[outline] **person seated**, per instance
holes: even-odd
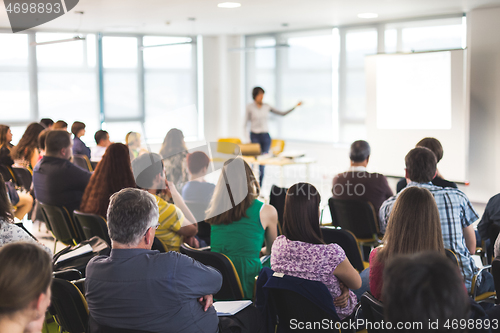
[[[163,158],[165,166],[166,176],[169,181],[173,182],[179,192],[181,191],[183,186],[188,182],[187,162],[187,157],[188,151],[184,140],[184,136],[181,130],[174,128],[168,131],[165,137],[159,153]]]
[[[373,296],[380,300],[382,296],[383,277],[383,273],[385,265],[390,259],[397,255],[410,254],[426,251],[435,251],[445,256],[439,212],[435,201],[431,193],[426,188],[411,186],[399,194],[391,213],[389,219],[386,232],[383,239],[383,245],[376,248],[370,253],[370,271],[369,276],[370,290]]]
[[[393,195],[393,193],[388,184],[386,177],[378,173],[369,173],[366,168],[368,164],[371,150],[367,141],[359,140],[352,143],[350,150],[350,161],[351,166],[347,172],[341,173],[334,177],[332,190],[333,198],[337,199],[352,200],[369,201],[373,206],[377,215],[382,203],[387,199]]]
[[[126,134],[125,140],[130,152],[130,156],[131,160],[135,159],[136,158],[140,155],[149,152],[141,147],[141,137],[140,133],[134,132],[130,132]]]
[[[492,245],[496,238],[490,240],[490,237],[494,237],[493,231],[495,233],[497,232],[492,230],[492,226],[495,226],[497,230],[500,229],[500,194],[497,194],[489,199],[480,222],[477,226],[477,230],[481,239],[487,243],[487,251],[488,255],[492,255]]]
[[[224,254],[231,259],[238,274],[242,285],[245,299],[252,299],[254,288],[255,278],[263,267],[260,258],[261,254],[270,256],[272,245],[277,235],[277,227],[278,221],[277,212],[275,208],[258,200],[260,189],[258,182],[248,164],[241,158],[227,160],[224,164],[221,175],[216,186],[211,202],[207,211],[207,217],[205,221],[211,225],[211,251]],[[265,242],[265,248],[261,247]]]
[[[88,264],[86,271],[85,291],[90,316],[99,324],[115,328],[122,328],[142,330],[154,332],[201,332],[214,333],[218,331],[218,317],[212,305],[213,299],[212,295],[218,292],[222,284],[222,276],[216,269],[204,265],[184,255],[174,252],[161,253],[151,249],[159,219],[159,211],[156,197],[146,191],[128,188],[116,193],[111,197],[107,216],[109,235],[113,244],[110,256],[96,256]]]
[[[341,320],[351,315],[357,302],[357,296],[349,289],[357,289],[361,287],[361,278],[359,274],[350,263],[343,249],[338,244],[325,244],[321,234],[319,213],[321,197],[317,190],[313,185],[306,183],[297,183],[288,189],[285,201],[285,207],[283,219],[283,235],[278,236],[273,244],[271,254],[271,268],[276,272],[304,279],[324,282],[333,298],[337,313]]]
[[[11,203],[14,207],[14,217],[20,220],[22,220],[26,214],[30,212],[33,206],[33,198],[29,192],[27,192],[23,189],[17,189],[13,182],[10,181],[6,182],[3,181],[3,176],[0,175],[0,181],[2,181],[7,190],[8,197]]]
[[[167,183],[163,163],[160,155],[153,153],[148,153],[141,155],[132,161],[132,168],[135,180],[138,187],[154,195],[159,209],[159,224],[156,230],[156,237],[166,246],[169,251],[174,251],[178,252],[181,244],[186,242],[197,247],[194,237],[198,230],[196,220],[186,205],[184,201],[171,182]],[[173,200],[174,204],[169,203],[160,196]]]
[[[38,139],[39,134],[44,130],[44,127],[38,123],[31,123],[27,128],[20,140],[16,146],[12,148],[11,152],[11,156],[14,161],[16,166],[21,167],[27,168],[32,171],[39,160]]]
[[[52,127],[53,130],[60,130],[67,131],[68,124],[66,122],[62,120],[57,120]]]
[[[204,178],[206,175],[210,160],[208,156],[203,152],[197,151],[187,155],[187,167],[190,181],[183,186],[182,193],[183,200],[200,203],[205,203],[208,205],[212,197],[215,188],[214,184],[206,182]]]
[[[11,157],[11,151],[13,147],[11,143],[13,136],[9,126],[4,125],[0,125],[0,165],[4,165],[10,167],[15,163]]]
[[[444,247],[455,252],[461,267],[467,289],[470,290],[473,276],[477,273],[478,269],[472,256],[475,252],[476,246],[476,236],[472,225],[479,217],[465,194],[457,189],[448,187],[444,188],[436,186],[431,183],[437,173],[436,165],[437,161],[435,154],[426,147],[418,147],[411,150],[405,157],[405,171],[408,184],[406,189],[385,201],[380,208],[379,216],[380,228],[384,233],[393,206],[398,196],[412,186],[427,188],[434,197],[439,211]],[[477,290],[479,294],[494,290],[493,278],[489,272],[484,271],[478,279],[479,285]]]
[[[3,246],[0,251],[0,332],[16,333],[37,332],[41,332],[44,323],[45,315],[51,299],[52,265],[52,258],[37,245],[23,242],[18,242]]]
[[[96,132],[94,137],[97,145],[96,146],[91,148],[91,156],[90,161],[93,162],[97,162],[101,161],[102,157],[104,154],[106,150],[111,144],[109,137],[109,135],[107,131],[100,130]]]
[[[40,122],[40,124],[44,126],[45,129],[52,129],[53,125],[54,125],[54,121],[52,119],[48,118],[42,118]]]
[[[78,167],[69,161],[72,156],[72,142],[69,132],[58,130],[53,130],[46,134],[45,142],[46,154],[33,170],[33,184],[35,196],[39,202],[60,207],[63,206],[71,213],[79,208],[83,194],[91,176],[91,173]]]
[[[90,150],[80,138],[85,135],[86,131],[85,130],[86,125],[84,123],[77,121],[75,121],[71,127],[71,131],[74,135],[73,140],[73,154],[76,155],[82,155],[86,156],[90,159]]]
[[[430,137],[426,137],[417,143],[416,147],[424,147],[429,149],[436,155],[437,163],[442,159],[443,155],[443,148],[441,144],[437,139]],[[432,181],[435,186],[444,187],[448,187],[457,188],[456,183],[449,181],[445,180],[439,172],[438,170],[436,176]],[[406,187],[407,183],[406,179],[402,178],[397,184],[397,192],[399,192]]]
[[[100,162],[93,173],[83,195],[80,207],[80,212],[99,215],[105,218],[111,195],[125,188],[131,187],[135,188],[136,184],[132,171],[128,148],[124,144],[118,143],[114,143],[109,146]]]

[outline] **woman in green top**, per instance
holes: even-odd
[[[226,161],[222,169],[222,173],[216,186],[207,214],[206,222],[211,223],[211,251],[222,253],[229,257],[233,263],[239,276],[243,289],[245,299],[252,299],[255,279],[262,267],[260,256],[270,254],[272,245],[277,235],[277,227],[278,219],[276,209],[272,206],[263,203],[257,199],[260,190],[259,185],[251,169],[243,159],[237,158]],[[265,248],[261,247],[265,241]]]

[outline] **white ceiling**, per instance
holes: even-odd
[[[240,2],[242,6],[236,9],[217,8],[217,4],[228,0],[80,0],[77,6],[65,15],[34,29],[42,30],[92,31],[167,34],[201,34],[205,35],[228,34],[250,34],[279,31],[306,29],[320,27],[364,23],[408,18],[463,13],[479,7],[500,6],[500,0],[231,0]],[[9,22],[3,4],[0,9],[0,27],[9,28]],[[374,12],[379,14],[378,19],[358,19],[357,14],[363,12]],[[75,11],[83,11],[84,15],[75,14]],[[196,18],[190,22],[188,18]],[[282,27],[285,22],[288,27]]]

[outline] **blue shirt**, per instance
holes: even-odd
[[[185,201],[195,202],[200,203],[204,203],[208,204],[211,200],[215,187],[215,185],[207,182],[190,181],[186,183],[182,189],[182,196]]]
[[[144,330],[154,332],[171,332],[175,333],[200,332],[213,333],[218,331],[218,318],[215,310],[212,306],[205,312],[197,299],[203,296],[216,293],[222,286],[222,275],[216,270],[179,253],[173,252],[161,253],[157,251],[141,249],[113,249],[109,256],[98,256],[92,259],[87,266],[85,283],[86,297],[90,314],[99,324],[117,328]]]
[[[465,280],[465,285],[470,291],[473,275],[477,273],[478,269],[467,247],[463,233],[463,229],[475,222],[479,217],[472,205],[465,194],[459,190],[454,188],[444,188],[436,186],[431,183],[422,183],[410,182],[406,188],[413,186],[423,187],[429,190],[434,197],[440,214],[441,229],[443,237],[444,247],[455,252],[460,265],[462,274]],[[379,212],[380,231],[384,233],[390,213],[399,193],[396,195],[386,200],[382,205]]]
[[[74,136],[73,143],[73,154],[78,155],[84,155],[88,157],[90,160],[91,155],[91,151],[79,137]]]

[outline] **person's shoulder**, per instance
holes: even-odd
[[[278,216],[276,208],[274,206],[267,204],[261,203],[262,207],[260,211],[260,213],[261,217],[265,218],[269,218],[273,220],[277,219]]]

